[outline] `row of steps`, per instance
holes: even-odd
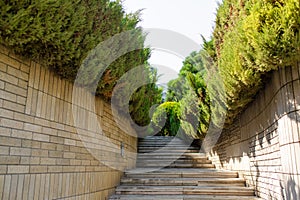
[[[139,150],[137,160],[137,168],[126,171],[120,185],[116,189],[116,194],[110,197],[110,200],[174,200],[198,200],[202,199],[207,200],[257,200],[258,198],[254,196],[254,192],[253,188],[245,187],[245,179],[239,178],[237,172],[221,170],[217,170],[210,160],[203,154],[199,153],[199,148],[195,147],[191,147],[178,138],[170,137],[164,137],[152,136],[139,140]]]
[[[254,197],[233,196],[222,196],[202,195],[180,195],[175,194],[171,195],[130,195],[114,196],[109,199],[112,200],[258,200],[258,198]]]
[[[160,168],[164,167],[171,168],[196,168],[194,167],[203,168],[214,168],[215,166],[203,155],[199,154],[199,147],[192,147],[183,142],[181,139],[173,137],[161,137],[158,136],[154,137],[149,137],[145,139],[141,139],[139,142],[138,151],[139,153],[137,159],[137,167],[139,168],[144,167],[155,168]]]

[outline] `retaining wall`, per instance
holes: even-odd
[[[248,185],[255,187],[258,195],[264,199],[279,199],[296,200],[300,198],[300,105],[300,63],[297,66],[284,68],[272,73],[270,80],[268,80],[265,87],[257,96],[255,100],[240,116],[229,129],[224,131],[219,139],[218,143],[213,149],[209,155],[214,164],[219,168],[234,170],[239,171],[241,176],[245,177]]]
[[[125,119],[120,120],[124,123],[121,131],[114,119],[110,105],[99,98],[95,98],[82,88],[75,88],[71,82],[61,79],[52,72],[35,62],[17,56],[7,49],[0,45],[0,199],[103,199],[107,199],[108,195],[112,194],[122,175],[122,169],[135,167],[135,153],[137,149],[137,137],[127,124]],[[79,116],[79,120],[74,124],[73,110],[83,110],[86,115]],[[86,107],[91,99],[95,99],[95,106]],[[72,102],[73,93],[78,96],[76,103]],[[108,166],[119,166],[118,170]],[[90,120],[91,116],[98,121]],[[125,150],[120,150],[123,145]]]

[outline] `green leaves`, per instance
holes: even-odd
[[[180,119],[181,113],[180,108],[180,104],[176,102],[166,102],[162,104],[156,109],[156,110],[153,115],[152,120],[154,124],[160,131],[159,135],[170,136],[175,136],[177,133],[179,129],[180,125]]]
[[[247,1],[241,5],[239,0],[224,0],[218,11],[214,35],[217,57],[217,66],[224,81],[226,94],[224,102],[228,109],[227,120],[228,125],[236,118],[238,114],[244,110],[247,105],[254,97],[263,85],[263,78],[267,73],[280,67],[292,65],[300,60],[300,53],[299,49],[300,43],[299,39],[300,17],[300,9],[298,0],[294,0],[280,1],[282,0],[270,1],[261,0],[255,1]]]
[[[185,60],[179,74],[178,78],[169,82],[168,85],[167,100],[172,102],[166,102],[167,105],[173,103],[178,103],[179,106],[180,104],[179,122],[181,130],[189,137],[196,138],[204,138],[207,132],[210,121],[210,99],[207,91],[207,87],[205,82],[206,72],[205,65],[210,62],[205,58],[205,54],[206,56],[204,49],[199,52],[192,52]]]
[[[254,98],[258,91],[263,87],[264,79],[269,72],[285,66],[293,65],[300,61],[300,0],[247,0],[224,0],[220,6],[217,13],[216,24],[212,38],[209,42],[203,38],[204,43],[203,48],[200,52],[191,54],[184,62],[178,79],[173,80],[169,83],[168,100],[180,102],[181,114],[181,125],[187,134],[193,137],[203,138],[210,124],[217,126],[222,123],[222,118],[226,117],[225,126],[230,125],[233,121],[246,107]],[[189,120],[182,120],[185,118],[190,120],[191,116],[197,117],[199,124],[197,131]],[[189,109],[194,102],[197,102],[197,109]],[[206,76],[209,79],[209,83],[204,82]]]
[[[130,49],[131,45],[139,46],[138,50],[131,51],[120,57],[111,64],[103,74],[104,74],[97,87],[96,94],[103,97],[108,101],[111,99],[112,92],[119,78],[134,67],[146,64],[143,79],[156,81],[156,74],[149,69],[147,65],[147,61],[150,55],[150,50],[144,47],[145,36],[143,34],[141,29],[136,26],[139,21],[139,12],[131,14],[126,14],[122,6],[121,1],[99,0],[86,0],[82,1],[78,0],[32,0],[34,1],[22,0],[14,1],[0,0],[0,43],[11,48],[17,53],[37,61],[53,70],[62,77],[74,81],[81,65],[87,69],[80,79],[80,84],[84,86],[92,84],[100,76],[95,71],[105,63],[104,59],[110,55],[115,53],[110,48],[106,48],[100,55],[89,58],[89,60],[82,63],[93,49],[99,44],[119,33],[132,30],[131,39],[129,43],[112,44],[124,49]],[[138,124],[144,124],[150,121],[148,114],[151,105],[157,103],[160,99],[160,91],[154,84],[145,86],[136,91],[128,91],[133,93],[131,102],[126,102],[130,108],[130,113],[134,119]],[[154,101],[146,101],[147,98]],[[89,66],[85,65],[87,62]]]

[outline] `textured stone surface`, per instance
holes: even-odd
[[[137,168],[132,170],[127,170],[124,177],[122,178],[121,185],[116,188],[116,195],[111,196],[109,200],[134,200],[143,199],[160,200],[179,199],[183,200],[192,199],[196,200],[205,199],[223,200],[227,199],[236,200],[246,199],[251,200],[260,200],[254,196],[254,190],[250,187],[245,187],[245,180],[238,177],[238,173],[225,170],[216,170],[215,168],[203,153],[199,153],[199,147],[191,147],[185,143],[180,139],[172,137],[149,136],[139,141]],[[192,151],[197,149],[197,152]],[[177,151],[180,149],[180,153]]]
[[[300,163],[299,159],[300,155],[300,98],[300,78],[299,73],[300,69],[300,65],[283,68],[278,71],[272,73],[271,79],[267,83],[264,89],[258,94],[256,98],[234,123],[228,130],[223,131],[218,143],[209,154],[210,158],[219,169],[229,169],[238,171],[241,175],[245,177],[248,185],[254,186],[258,195],[264,199],[299,199],[300,193]]]
[[[125,153],[125,157],[120,157],[120,146],[122,141],[127,152],[136,152],[137,140],[133,132],[129,135],[119,128],[114,121],[110,105],[99,98],[95,99],[96,112],[86,106],[89,98],[94,98],[90,93],[79,88],[74,88],[72,83],[60,78],[46,68],[34,62],[26,60],[12,53],[7,49],[0,46],[0,178],[0,199],[105,199],[113,192],[121,177],[122,173],[103,164],[99,159],[108,160],[113,165],[122,163],[121,167],[128,169],[135,166],[135,157]],[[79,107],[86,110],[87,116],[82,116],[82,122],[89,139],[86,145],[95,148],[95,153],[102,152],[101,156],[96,158],[85,147],[74,123],[72,107],[73,88],[81,98],[80,105],[75,105],[75,108]],[[88,117],[93,114],[98,117],[97,123],[91,124]],[[98,124],[103,127],[103,132],[95,131]],[[127,127],[125,118],[123,127]],[[127,131],[132,131],[129,126]],[[104,138],[108,137],[109,141]]]

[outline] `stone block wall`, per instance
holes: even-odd
[[[265,88],[258,94],[256,98],[244,112],[240,116],[231,127],[223,132],[217,144],[209,154],[210,158],[213,162],[219,168],[234,170],[239,171],[241,176],[245,177],[249,186],[254,186],[258,195],[264,199],[276,199],[297,200],[300,196],[300,98],[300,63],[296,66],[284,68],[272,73],[271,77],[267,82]]]
[[[115,122],[110,104],[107,103],[81,88],[74,87],[72,83],[60,78],[46,68],[34,62],[13,54],[10,50],[0,46],[0,199],[21,199],[26,200],[39,199],[97,199],[104,200],[114,192],[114,188],[119,184],[123,169],[135,167],[135,153],[137,149],[137,140],[136,135],[127,124],[125,119],[118,119],[123,123],[121,128]],[[79,113],[84,115],[77,116],[77,122],[74,118],[74,110],[84,110]],[[89,102],[93,99],[93,107]],[[93,116],[96,121],[89,118]],[[121,146],[125,147],[122,151]],[[76,98],[74,102],[74,93]]]

